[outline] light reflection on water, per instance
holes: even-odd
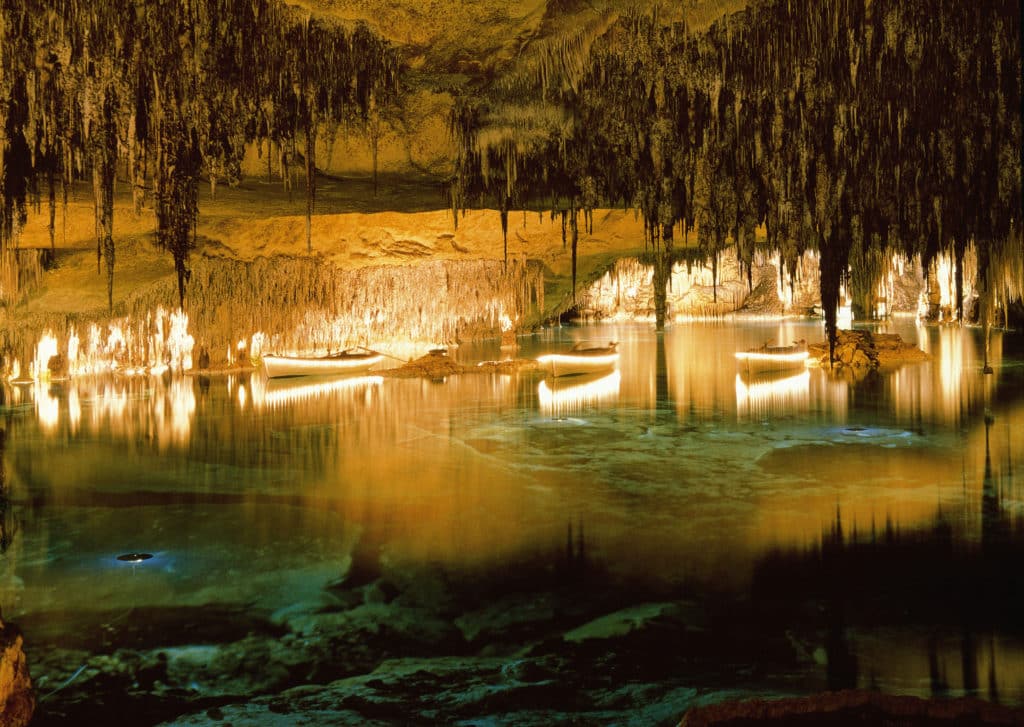
[[[451,568],[494,567],[528,553],[558,549],[568,524],[585,523],[588,553],[617,575],[671,581],[690,578],[742,585],[766,548],[816,544],[840,513],[847,529],[868,533],[890,522],[905,530],[931,527],[938,509],[953,515],[959,538],[980,536],[986,455],[1006,513],[1024,513],[1013,475],[1024,463],[1012,433],[1024,429],[1024,389],[1018,355],[1005,360],[1001,335],[992,340],[993,375],[983,376],[976,331],[896,325],[905,340],[914,341],[933,358],[853,385],[814,368],[774,380],[746,380],[736,371],[735,350],[821,337],[819,322],[685,324],[657,334],[644,325],[553,329],[520,340],[522,358],[565,349],[577,340],[619,341],[619,370],[599,378],[546,382],[533,373],[455,376],[442,382],[371,377],[277,382],[253,377],[89,379],[6,391],[6,483],[22,522],[3,560],[2,600],[5,617],[66,607],[67,594],[104,606],[249,601],[280,609],[299,594],[317,590],[365,553],[406,564],[442,563]],[[128,579],[123,568],[96,568],[120,552],[159,552],[157,562],[140,565]],[[497,358],[497,343],[456,351],[463,362]],[[986,437],[985,410],[995,415]]]
[[[854,386],[814,368],[773,378],[742,376],[736,369],[735,350],[817,336],[817,323],[786,322],[779,324],[694,324],[677,326],[660,335],[637,325],[550,330],[524,340],[519,356],[530,357],[582,340],[618,339],[622,356],[618,371],[604,376],[543,380],[532,374],[456,376],[443,383],[366,377],[268,381],[260,376],[224,379],[166,378],[87,379],[10,391],[9,406],[31,403],[35,416],[12,421],[10,461],[32,461],[32,475],[16,483],[31,492],[44,472],[57,502],[71,489],[81,498],[98,487],[121,490],[105,482],[112,458],[171,489],[192,489],[195,464],[261,468],[253,486],[230,485],[242,497],[263,497],[266,478],[298,499],[326,502],[344,517],[376,523],[410,557],[437,557],[438,542],[449,542],[453,557],[485,560],[526,546],[580,517],[595,521],[590,531],[626,571],[634,566],[617,547],[627,539],[638,549],[622,498],[651,500],[640,516],[654,521],[647,548],[695,551],[698,571],[774,543],[806,542],[817,537],[839,505],[861,524],[896,517],[907,526],[933,517],[936,504],[971,507],[964,494],[978,488],[984,463],[982,411],[999,409],[990,448],[993,460],[1009,473],[1020,455],[1009,447],[1009,434],[1024,418],[1017,381],[1003,382],[1001,337],[993,342],[994,375],[983,376],[972,330],[903,327],[902,333],[933,355],[931,361],[911,365]],[[469,535],[481,504],[491,513],[514,513],[508,524]],[[76,466],[52,448],[70,438]],[[204,475],[202,488],[214,492],[229,484]],[[43,438],[17,436],[37,429]]]
[[[807,412],[810,405],[810,372],[805,369],[798,373],[788,372],[777,375],[748,376],[736,373],[736,388],[737,410],[740,417],[756,420],[776,414],[797,413]]]
[[[538,385],[538,400],[541,413],[547,416],[558,417],[586,411],[588,408],[606,406],[615,402],[618,397],[621,381],[621,373],[617,370],[610,373],[593,375],[542,379]]]

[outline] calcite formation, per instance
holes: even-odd
[[[36,703],[21,634],[14,626],[0,622],[0,723],[6,727],[21,727],[30,723]]]
[[[812,364],[825,367],[850,369],[859,374],[885,366],[890,366],[912,361],[920,361],[928,359],[928,355],[916,347],[903,341],[899,334],[884,334],[862,329],[838,331],[835,346],[830,360],[828,342],[809,345]]]

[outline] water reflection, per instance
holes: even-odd
[[[617,401],[622,377],[618,370],[611,373],[593,375],[544,379],[538,385],[538,396],[540,411],[547,416],[557,417],[578,414],[587,410],[609,405]]]
[[[622,570],[653,568],[673,577],[677,562],[659,554],[683,548],[695,551],[689,569],[708,573],[768,545],[812,540],[840,501],[860,528],[892,518],[908,524],[928,520],[935,502],[955,502],[981,487],[985,459],[981,412],[988,406],[997,421],[991,437],[993,468],[1019,467],[1021,455],[1010,446],[1011,432],[1024,425],[1019,369],[1003,366],[1001,339],[993,346],[996,374],[982,376],[974,331],[906,326],[898,332],[928,348],[934,359],[851,384],[814,369],[775,379],[739,376],[733,353],[758,345],[821,337],[817,321],[749,324],[693,323],[656,334],[643,326],[602,327],[598,333],[564,328],[524,339],[523,357],[584,336],[620,340],[620,370],[604,377],[542,381],[531,375],[466,375],[441,382],[366,377],[269,381],[260,377],[198,378],[89,378],[51,386],[17,387],[8,393],[10,413],[28,405],[43,441],[26,438],[13,458],[34,463],[23,479],[27,489],[49,481],[58,497],[83,497],[121,467],[130,483],[136,467],[168,488],[202,488],[263,502],[270,492],[366,526],[373,536],[415,559],[438,557],[481,560],[522,549],[557,528],[552,522],[585,515],[593,524],[596,548],[614,554]],[[632,533],[636,514],[623,508],[639,506],[650,527],[640,541]],[[177,457],[156,463],[152,454],[173,452]],[[48,440],[74,445],[54,453]],[[743,567],[728,568],[741,579]]]
[[[755,606],[797,612],[808,603],[817,603],[826,633],[824,648],[828,686],[832,689],[869,688],[882,683],[887,689],[924,696],[979,696],[1018,703],[1024,699],[1024,646],[1018,638],[1019,615],[1024,607],[1018,564],[1024,555],[1024,522],[1019,507],[1005,507],[1014,488],[1011,473],[996,471],[988,443],[985,448],[985,477],[980,491],[954,505],[933,505],[930,517],[915,523],[892,517],[867,529],[850,523],[849,514],[840,507],[818,541],[805,549],[781,548],[762,555],[754,569],[752,592]]]
[[[805,370],[797,373],[750,375],[736,374],[736,389],[737,411],[739,417],[759,420],[768,417],[807,411],[810,403],[809,384],[811,376],[809,371]]]
[[[77,434],[83,428],[90,434],[100,433],[116,439],[135,439],[141,437],[154,440],[161,448],[186,446],[190,439],[192,420],[195,414],[196,404],[193,382],[189,378],[88,377],[52,384],[43,382],[14,386],[5,395],[13,412],[27,406],[32,408],[40,430],[47,434],[60,437]]]
[[[262,376],[252,376],[250,380],[253,405],[258,409],[280,407],[329,396],[345,391],[366,397],[370,397],[370,389],[383,383],[383,378],[379,376],[334,377],[330,378],[304,377],[292,379],[268,379]],[[245,397],[240,395],[239,402],[240,409],[245,407]],[[244,387],[240,387],[238,391],[244,391]]]
[[[915,679],[909,689],[985,690],[990,673],[1001,699],[1020,699],[1011,677],[1024,672],[1024,651],[1005,634],[1021,598],[999,589],[1017,583],[1000,569],[1022,558],[1024,502],[1015,475],[1024,463],[1014,432],[1024,429],[1024,370],[1020,355],[994,345],[995,374],[981,375],[974,331],[904,327],[901,336],[926,342],[934,359],[850,384],[815,368],[773,381],[738,376],[734,352],[766,343],[821,339],[820,322],[677,325],[659,335],[642,325],[550,330],[520,340],[524,359],[582,338],[618,340],[621,354],[618,372],[594,379],[543,381],[534,373],[460,375],[440,381],[372,377],[267,382],[259,376],[74,379],[56,386],[4,389],[7,446],[2,451],[0,602],[5,614],[62,639],[82,631],[69,609],[104,612],[157,606],[175,614],[210,608],[281,613],[302,601],[320,605],[326,583],[365,584],[387,571],[411,582],[434,570],[503,580],[516,571],[524,588],[585,581],[604,594],[635,585],[755,594],[747,633],[759,636],[773,607],[784,632],[812,644],[807,662],[833,687]],[[908,604],[944,627],[927,630],[899,620]],[[155,554],[133,571],[115,558],[124,553]],[[473,601],[475,610],[504,607]],[[952,664],[969,665],[961,677]]]

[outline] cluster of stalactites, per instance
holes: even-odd
[[[699,35],[642,14],[623,18],[591,45],[588,70],[562,99],[573,127],[556,129],[548,138],[517,146],[513,133],[482,149],[488,115],[466,116],[455,130],[459,139],[474,139],[474,154],[461,158],[456,183],[463,199],[494,192],[482,170],[515,152],[514,176],[503,177],[502,194],[524,205],[580,194],[583,180],[590,180],[597,202],[631,204],[642,213],[649,238],[671,254],[673,231],[697,229],[697,244],[712,257],[730,240],[749,271],[757,228],[763,224],[769,242],[791,269],[804,250],[818,249],[828,332],[834,336],[839,290],[856,277],[858,289],[871,290],[891,252],[921,259],[925,266],[941,251],[960,259],[970,244],[978,247],[981,288],[1004,300],[1021,294],[1021,61],[1019,8],[1008,0],[980,4],[940,0],[769,0],[721,20]]]
[[[245,143],[263,137],[283,147],[301,135],[311,140],[319,124],[335,124],[384,102],[397,90],[398,64],[396,51],[361,24],[352,27],[319,21],[276,0],[158,0],[146,3],[123,0],[95,3],[0,0],[0,248],[11,245],[25,220],[27,199],[38,203],[45,190],[49,200],[51,243],[54,237],[58,190],[66,205],[71,180],[91,174],[97,209],[97,255],[107,260],[108,294],[113,286],[113,172],[123,160],[137,214],[147,202],[148,188],[158,217],[158,240],[174,255],[182,294],[188,277],[187,259],[198,206],[186,188],[195,185],[201,173],[209,176],[212,191],[218,178],[231,182],[238,178]],[[307,184],[311,211],[314,186]]]

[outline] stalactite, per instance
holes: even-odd
[[[578,211],[573,204],[570,208],[569,214],[571,233],[571,270],[572,292],[572,301],[574,306],[576,301],[578,246],[578,230],[577,213]]]
[[[306,178],[306,230],[307,252],[312,252],[311,237],[311,222],[314,211],[316,191],[316,179],[315,156],[316,136],[315,131],[316,123],[315,119],[307,120],[306,134],[306,151],[305,156]]]
[[[48,206],[48,229],[51,251],[55,251],[55,239],[56,231],[55,227],[56,217],[56,191],[55,174],[51,165],[47,170]]]
[[[984,265],[994,269],[1020,215],[1020,158],[1021,128],[1006,110],[1020,104],[1019,73],[1007,74],[1003,68],[1019,68],[1020,17],[1006,0],[968,11],[937,0],[852,0],[842,6],[810,0],[768,0],[726,17],[701,34],[671,34],[655,14],[630,13],[591,45],[589,67],[575,88],[559,98],[572,107],[573,131],[549,128],[547,144],[537,140],[537,128],[520,121],[515,141],[519,160],[515,192],[525,198],[564,200],[579,192],[568,180],[594,178],[599,201],[631,203],[644,219],[645,243],[664,243],[666,225],[697,222],[698,241],[710,259],[730,240],[742,265],[749,267],[757,225],[765,225],[770,243],[791,271],[805,249],[835,248],[818,259],[838,268],[821,277],[829,289],[849,272],[861,292],[871,289],[872,267],[849,259],[852,218],[864,220],[861,235],[873,255],[931,256],[973,241],[993,252]],[[478,114],[459,130],[463,137],[478,140],[456,176],[483,196],[510,135],[491,133],[504,117]],[[542,83],[551,76],[551,64],[541,64]],[[545,170],[543,175],[528,175],[531,166]]]
[[[507,267],[508,261],[508,239],[507,235],[508,229],[508,201],[507,197],[502,197],[500,208],[500,217],[503,241],[503,265]]]
[[[115,253],[113,234],[114,224],[114,189],[116,165],[117,139],[112,99],[108,96],[104,101],[98,125],[97,149],[94,163],[98,168],[98,175],[100,198],[98,203],[99,217],[99,230],[102,237],[102,256],[106,263],[106,276],[109,312],[113,312],[113,288]],[[101,245],[98,239],[98,251]]]
[[[219,182],[233,183],[245,143],[261,133],[284,149],[292,148],[300,110],[295,103],[291,80],[300,76],[299,55],[293,52],[296,29],[309,25],[297,11],[274,0],[228,3],[218,0],[196,0],[185,4],[164,0],[138,6],[118,1],[84,8],[77,3],[44,4],[39,0],[29,0],[24,8],[0,5],[0,171],[4,172],[2,246],[15,237],[26,189],[38,191],[51,174],[60,174],[65,201],[74,173],[93,173],[98,267],[107,259],[109,288],[113,257],[113,235],[110,231],[108,166],[124,162],[136,214],[141,210],[150,169],[155,195],[166,197],[166,145],[166,114],[172,115],[171,126],[183,121],[196,144],[213,191]],[[310,27],[315,52],[304,57],[307,84],[302,101],[310,114],[333,126],[369,107],[371,97],[385,104],[396,91],[398,58],[389,45],[372,35],[364,25],[327,24]],[[119,159],[119,139],[123,142],[124,157]]]

